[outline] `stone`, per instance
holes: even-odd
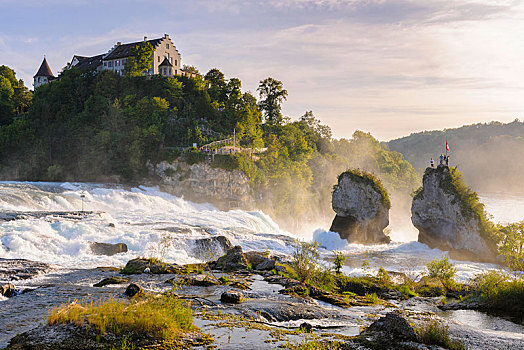
[[[142,295],[144,292],[143,288],[140,286],[134,283],[131,283],[126,289],[124,293],[125,295],[129,297],[133,297],[137,295]]]
[[[1,295],[8,298],[13,296],[16,295],[16,291],[14,285],[10,283],[8,283],[0,286],[0,295]]]
[[[409,341],[417,341],[417,336],[415,331],[406,318],[395,312],[389,312],[383,317],[372,323],[364,332],[364,334],[375,333],[384,333],[394,337],[394,338]]]
[[[242,293],[238,291],[231,290],[229,291],[223,292],[221,295],[221,302],[225,303],[229,303],[238,304],[242,302],[244,298],[243,294]]]
[[[214,236],[209,238],[197,239],[195,242],[195,247],[193,251],[196,257],[204,261],[208,261],[212,258],[216,256],[221,256],[234,247],[230,241],[227,237],[223,236]]]
[[[275,268],[275,264],[276,265],[274,260],[269,258],[266,258],[266,259],[257,265],[256,265],[255,269],[261,271],[269,271]]]
[[[253,269],[262,271],[267,270],[271,270],[276,267],[275,266],[275,261],[265,256],[263,253],[255,251],[251,251],[244,253],[244,254],[248,262],[252,267]]]
[[[240,246],[236,246],[231,249],[223,256],[219,258],[216,262],[210,263],[210,267],[216,269],[228,272],[247,269],[248,265],[248,261],[242,251],[242,249]]]
[[[110,277],[102,280],[93,285],[93,287],[101,287],[109,285],[119,284],[123,284],[129,282],[129,280],[128,278],[116,277]]]
[[[164,263],[155,259],[136,258],[128,261],[125,267],[121,271],[122,274],[140,274],[144,273],[159,274],[175,274],[182,273],[186,270],[182,266],[175,264],[170,264]]]
[[[211,286],[218,285],[221,283],[214,277],[209,275],[203,274],[197,274],[199,275],[188,276],[184,278],[182,283],[187,285],[196,286],[202,286],[206,287]]]
[[[91,251],[96,255],[102,255],[111,256],[116,254],[123,253],[128,251],[128,247],[125,243],[121,243],[113,244],[107,243],[91,242],[90,245]]]
[[[390,243],[390,238],[384,233],[384,229],[389,225],[389,200],[386,194],[381,193],[377,188],[382,185],[377,180],[373,180],[364,174],[362,175],[351,171],[347,171],[339,176],[338,184],[332,196],[332,207],[336,214],[331,226],[330,231],[339,233],[340,237],[347,240],[352,243],[372,244],[381,243]]]
[[[413,224],[419,231],[418,241],[427,245],[431,248],[437,248],[443,250],[452,251],[451,256],[456,259],[465,259],[471,261],[496,262],[495,248],[491,248],[481,234],[479,220],[476,215],[472,215],[466,203],[462,202],[452,181],[452,176],[447,166],[440,166],[436,168],[427,168],[423,178],[423,189],[413,197],[411,211]]]
[[[311,333],[313,329],[313,327],[310,323],[304,322],[299,326],[299,330],[305,333]]]

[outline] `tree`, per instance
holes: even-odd
[[[264,111],[264,115],[268,123],[278,125],[282,124],[281,103],[287,99],[288,92],[283,87],[283,83],[270,77],[260,82],[258,89],[260,96],[259,108]]]
[[[125,71],[126,75],[131,76],[138,76],[142,75],[144,71],[146,71],[151,68],[151,65],[153,61],[153,55],[154,49],[149,42],[143,42],[131,48],[130,51],[131,57],[128,58],[125,65]]]
[[[32,97],[32,93],[25,86],[23,80],[17,80],[15,74],[14,70],[4,65],[0,66],[0,124],[5,124],[14,116],[26,112],[30,104]]]
[[[226,84],[224,75],[221,71],[216,68],[212,68],[204,77],[208,89],[208,93],[212,102],[216,101],[220,103],[224,103],[225,99],[225,90]]]

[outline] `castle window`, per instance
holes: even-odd
[[[172,63],[172,56],[170,59],[170,63]]]
[[[111,61],[109,61],[108,64],[109,67],[113,67],[113,62]]]
[[[116,60],[116,62],[115,66],[119,66],[120,64],[119,60]]]
[[[103,65],[106,67],[107,67],[107,61],[106,63],[105,61]]]
[[[158,56],[158,62],[160,62],[161,58],[162,57]]]
[[[169,49],[169,44],[166,44],[166,49]]]
[[[175,60],[175,67],[177,64],[177,60]]]

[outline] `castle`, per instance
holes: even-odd
[[[148,42],[154,49],[152,56],[153,60],[150,69],[144,72],[145,75],[152,75],[173,76],[177,75],[193,77],[197,74],[182,69],[180,54],[171,40],[168,34],[164,34],[163,38],[159,38],[150,40],[146,37],[141,41],[125,44],[118,42],[106,53],[90,57],[74,55],[71,61],[67,64],[67,69],[76,68],[82,70],[90,70],[98,72],[104,70],[110,70],[120,75],[124,75],[124,69],[126,62],[131,55],[131,49],[144,42]],[[47,62],[45,56],[38,71],[34,77],[34,89],[57,78],[53,74]]]

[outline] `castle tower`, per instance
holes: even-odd
[[[38,71],[34,77],[34,84],[33,84],[35,89],[40,86],[48,83],[55,78],[47,62],[45,56],[40,67]]]

